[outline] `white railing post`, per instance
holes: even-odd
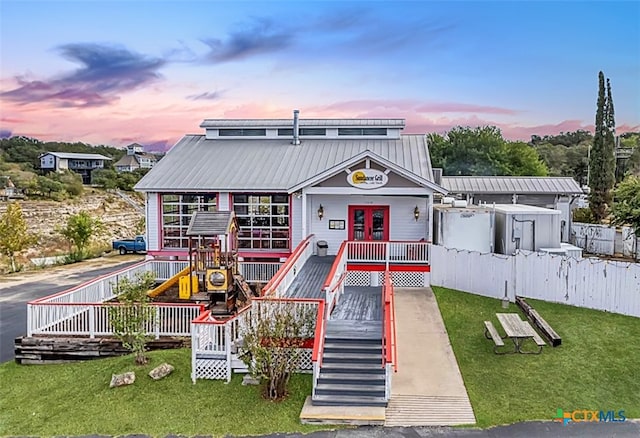
[[[230,324],[224,324],[225,340],[225,350],[226,356],[227,378],[226,380],[228,384],[231,380],[232,372],[231,360],[232,362],[231,345],[231,329]]]
[[[89,323],[89,335],[91,339],[95,338],[95,315],[94,308],[93,306],[89,306],[88,310],[89,314],[89,319],[88,317]]]
[[[33,312],[32,305],[28,303],[27,306],[27,337],[32,337],[33,333],[33,328],[34,324],[33,317]]]
[[[191,375],[192,383],[195,384],[197,378],[196,357],[199,346],[199,334],[196,323],[190,322],[191,330],[192,346],[191,363],[192,367]]]

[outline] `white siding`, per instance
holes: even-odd
[[[413,197],[351,195],[347,196],[333,195],[308,195],[308,212],[309,230],[316,235],[316,240],[326,240],[329,246],[328,254],[335,255],[342,241],[348,239],[348,229],[349,225],[348,210],[348,205],[389,205],[389,240],[406,240],[417,241],[421,239],[428,239],[428,229],[427,198]],[[345,220],[345,230],[332,230],[328,228],[329,220]],[[317,211],[321,203],[325,213],[322,220],[318,220]],[[414,220],[414,210],[417,204],[420,211],[419,221]]]
[[[50,155],[45,155],[41,157],[41,168],[46,169],[53,169],[55,166],[55,160],[54,156]]]
[[[291,250],[295,249],[302,240],[308,236],[302,236],[302,198],[295,195],[291,195],[291,210],[290,215],[292,222]]]
[[[156,251],[160,249],[159,234],[160,234],[159,225],[160,217],[159,219],[160,209],[158,203],[159,194],[151,192],[146,194],[146,231],[147,249],[150,251]]]

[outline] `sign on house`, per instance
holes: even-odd
[[[364,169],[359,169],[352,172],[347,176],[347,182],[354,187],[367,190],[381,187],[387,184],[388,180],[388,176],[383,172],[375,169],[363,168]]]

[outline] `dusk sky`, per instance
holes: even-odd
[[[593,130],[600,69],[611,79],[618,132],[640,131],[640,1],[503,2],[367,1],[274,2],[216,1],[0,1],[0,136],[24,135],[46,141],[64,141],[123,146],[136,141],[150,150],[167,149],[185,134],[205,132],[198,126],[204,118],[291,118],[293,109],[299,109],[303,118],[406,118],[406,133],[443,133],[454,126],[497,125],[506,138],[528,140],[532,134],[545,135],[581,129]]]

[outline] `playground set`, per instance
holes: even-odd
[[[213,317],[222,318],[232,316],[250,303],[252,297],[256,295],[238,270],[238,241],[237,236],[238,226],[234,211],[196,211],[192,215],[186,234],[189,247],[189,263],[187,267],[149,293],[151,297],[158,301],[162,301],[164,295],[171,295],[170,290],[178,288],[178,300],[182,302],[195,302],[205,305]]]

